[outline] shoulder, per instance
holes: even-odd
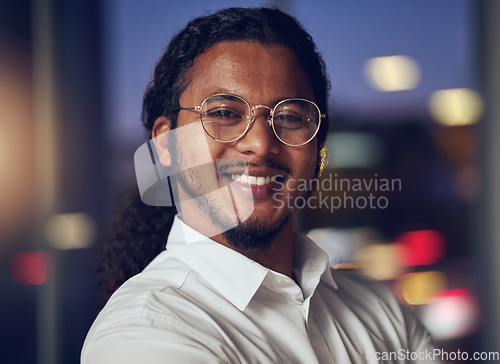
[[[338,288],[339,294],[341,294],[355,297],[358,299],[368,298],[373,299],[378,299],[389,304],[393,304],[399,302],[386,285],[372,279],[365,275],[357,269],[335,269],[330,269],[330,273],[334,280]]]
[[[364,319],[368,322],[378,321],[378,325],[385,324],[398,325],[404,321],[404,315],[407,308],[383,283],[374,280],[368,277],[359,271],[354,269],[331,269],[330,273],[337,287],[333,292],[336,298],[348,307],[357,316]]]
[[[406,343],[405,347],[420,350],[425,347],[429,348],[433,348],[433,344],[429,333],[421,323],[417,316],[411,307],[396,297],[385,284],[374,280],[353,269],[332,269],[331,273],[338,288],[335,293],[366,326],[379,327],[388,332],[395,331],[400,337],[401,343]]]
[[[88,335],[92,336],[94,332],[117,326],[124,325],[133,320],[136,321],[140,318],[146,318],[151,315],[151,303],[157,295],[176,295],[178,290],[183,284],[192,270],[182,262],[167,256],[167,259],[161,260],[157,258],[142,272],[134,276],[127,281],[115,291],[97,317]],[[167,298],[166,302],[170,302]]]
[[[212,288],[194,269],[184,262],[169,254],[165,251],[156,258],[141,272],[128,280],[114,292],[96,319],[89,333],[90,336],[93,331],[126,325],[132,321],[136,323],[140,320],[147,320],[149,326],[160,326],[166,323],[170,325],[173,321],[186,321],[188,316],[192,316],[199,311],[198,306],[200,292],[205,293]]]
[[[200,318],[201,312],[190,296],[190,290],[183,290],[186,284],[196,272],[184,263],[171,257],[156,259],[142,272],[128,280],[114,293],[96,319],[87,336],[82,351],[82,363],[106,362],[135,363],[141,361],[152,363],[163,362],[167,354],[174,362],[186,362],[187,358],[198,358],[200,362],[222,362],[215,359],[224,357],[217,340],[218,336],[213,327]]]
[[[362,314],[367,313],[376,317],[383,318],[397,324],[401,324],[406,320],[418,321],[412,309],[393,294],[386,284],[372,279],[355,269],[331,269],[331,273],[338,288],[336,292],[340,299],[348,304],[353,310],[357,310]]]

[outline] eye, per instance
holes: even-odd
[[[218,106],[220,107],[215,107],[208,110],[202,113],[202,117],[204,121],[209,122],[216,123],[224,125],[233,125],[239,123],[243,118],[242,113],[237,110],[236,109],[224,106]]]
[[[207,112],[206,115],[207,117],[216,118],[230,118],[239,117],[239,115],[231,110],[227,109],[220,108],[220,109]]]
[[[274,115],[274,122],[275,126],[280,128],[293,130],[302,128],[306,126],[305,120],[303,115],[299,113],[287,110],[288,111],[282,111]]]

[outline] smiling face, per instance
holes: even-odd
[[[228,143],[220,143],[210,138],[202,129],[199,112],[191,110],[180,110],[177,122],[176,137],[169,140],[171,153],[161,161],[165,164],[177,163],[181,170],[193,166],[203,166],[196,169],[187,170],[179,175],[177,189],[182,217],[185,222],[206,235],[213,236],[218,227],[229,225],[227,221],[233,221],[236,212],[238,227],[223,235],[230,245],[238,245],[238,240],[249,240],[242,249],[251,249],[252,240],[267,240],[266,245],[283,229],[293,229],[293,212],[288,206],[287,202],[303,193],[295,190],[297,180],[314,178],[317,153],[317,143],[315,139],[303,146],[294,147],[285,145],[278,140],[268,122],[269,109],[263,107],[255,110],[253,124],[241,139]],[[211,47],[198,57],[189,74],[191,82],[180,97],[180,106],[185,109],[200,105],[207,96],[220,93],[236,95],[246,100],[251,106],[266,105],[272,108],[281,100],[291,98],[301,98],[314,101],[314,93],[306,73],[293,51],[284,46],[269,46],[251,41],[225,41]],[[153,136],[170,131],[170,123],[165,117],[159,117],[153,129]],[[232,193],[211,193],[230,184]],[[283,176],[281,184],[272,181],[277,176]],[[194,204],[186,200],[194,197],[198,197]],[[209,226],[217,228],[210,231]],[[214,173],[216,165],[218,173]]]

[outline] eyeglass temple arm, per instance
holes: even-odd
[[[192,110],[201,111],[202,107],[200,106],[194,106],[196,107],[186,108],[179,108],[179,110]]]

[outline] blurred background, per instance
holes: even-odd
[[[0,291],[0,359],[2,363],[77,363],[85,335],[102,304],[97,293],[98,250],[103,243],[111,214],[121,193],[135,183],[133,153],[146,139],[139,122],[142,96],[155,64],[171,37],[194,17],[231,6],[276,6],[297,17],[313,36],[326,62],[332,84],[330,103],[331,131],[327,141],[329,162],[324,175],[335,187],[322,186],[318,192],[336,204],[301,211],[298,224],[331,255],[331,263],[340,269],[353,266],[389,286],[398,297],[412,305],[441,348],[450,351],[500,351],[500,281],[500,196],[495,188],[500,182],[500,108],[497,100],[500,96],[500,2],[467,0],[285,1],[228,1],[40,0],[0,0]]]

